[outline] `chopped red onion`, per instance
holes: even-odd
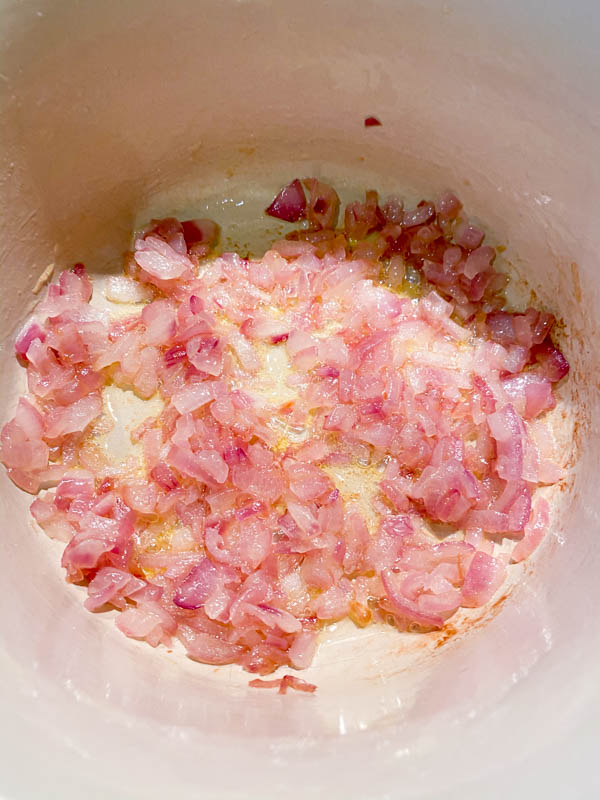
[[[306,199],[302,185],[299,179],[295,179],[281,189],[265,212],[269,215],[282,220],[290,222],[296,222],[304,218],[306,209]]]
[[[506,276],[495,270],[495,250],[483,243],[484,232],[464,217],[460,200],[450,192],[406,212],[402,199],[391,197],[380,206],[375,190],[344,208],[344,230],[336,229],[340,201],[333,187],[310,178],[291,182],[280,191],[266,213],[293,222],[306,217],[310,228],[296,230],[257,260],[228,253],[208,259],[219,233],[212,220],[153,220],[136,241],[125,276],[111,278],[107,297],[113,302],[146,302],[134,315],[112,320],[91,306],[92,285],[82,265],[61,274],[16,340],[15,352],[27,370],[28,392],[0,433],[0,456],[14,484],[31,493],[49,490],[32,502],[32,516],[48,535],[66,544],[61,562],[70,581],[87,581],[89,610],[117,607],[117,625],[123,633],[158,647],[179,639],[190,658],[210,664],[236,664],[257,675],[311,665],[322,624],[348,617],[358,626],[392,617],[397,627],[442,628],[459,607],[480,607],[490,601],[504,581],[509,555],[496,549],[503,537],[515,541],[510,558],[516,563],[533,553],[549,526],[549,505],[536,495],[536,486],[559,481],[565,473],[554,461],[544,417],[556,404],[555,385],[570,367],[551,337],[555,316],[532,308],[517,312],[504,311]],[[146,399],[160,395],[163,409],[130,432],[143,460],[139,468],[119,469],[101,459],[93,439],[108,428],[101,391],[111,382]],[[286,673],[272,681],[252,680],[251,686],[314,692],[315,686]],[[345,470],[369,483],[359,505],[344,481]]]

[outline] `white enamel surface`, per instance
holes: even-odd
[[[232,244],[257,248],[278,226],[256,220],[280,184],[299,173],[334,179],[350,195],[367,185],[415,196],[453,186],[476,217],[486,221],[516,271],[565,322],[563,345],[573,367],[563,406],[578,422],[567,444],[571,468],[567,487],[557,495],[554,532],[509,598],[439,648],[432,637],[401,637],[391,631],[339,629],[327,635],[310,674],[320,685],[316,696],[277,696],[246,689],[247,677],[235,669],[214,670],[125,639],[106,618],[83,611],[81,589],[65,585],[56,544],[46,540],[27,520],[28,499],[0,476],[1,551],[0,568],[0,796],[7,798],[160,798],[178,793],[192,798],[365,797],[595,797],[600,789],[594,761],[600,706],[598,683],[599,632],[598,367],[600,152],[600,102],[598,94],[600,7],[590,2],[395,2],[211,0],[82,3],[3,0],[0,33],[0,252],[4,289],[0,296],[2,383],[0,417],[7,418],[19,387],[10,341],[18,321],[33,307],[32,289],[45,266],[83,260],[95,273],[116,269],[134,222],[159,213],[207,212],[228,228]],[[373,113],[384,126],[365,130],[362,120]]]

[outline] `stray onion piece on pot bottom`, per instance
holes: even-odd
[[[31,514],[48,535],[65,542],[62,564],[70,581],[87,583],[87,609],[118,608],[117,627],[128,636],[167,646],[177,637],[191,658],[211,664],[235,663],[252,673],[267,674],[279,667],[306,668],[312,660],[322,626],[349,616],[358,626],[393,620],[399,629],[439,629],[461,607],[483,606],[503,584],[509,563],[526,559],[541,541],[549,522],[549,506],[536,488],[560,481],[564,471],[553,461],[553,440],[543,415],[555,406],[554,386],[570,369],[552,339],[553,315],[531,308],[515,313],[505,310],[506,275],[494,269],[495,249],[483,244],[484,234],[463,215],[461,203],[451,192],[407,210],[396,196],[381,203],[375,191],[346,207],[338,229],[339,200],[334,188],[312,178],[293,181],[278,193],[266,213],[299,226],[257,260],[216,251],[219,230],[211,220],[154,220],[136,239],[122,276],[109,279],[105,295],[114,303],[137,304],[130,315],[117,317],[90,304],[93,286],[82,264],[62,273],[16,340],[16,354],[27,371],[28,393],[19,400],[14,418],[1,429],[1,457],[14,483],[36,496]],[[136,469],[121,470],[94,445],[96,435],[109,427],[105,387],[131,390],[142,399],[160,398],[162,409],[136,426],[131,438],[143,454]],[[276,681],[253,681],[250,685],[314,692],[314,686],[287,674]]]

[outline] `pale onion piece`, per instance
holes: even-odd
[[[121,276],[108,276],[106,283],[105,297],[111,302],[127,304],[128,303],[134,304],[146,302],[152,299],[153,294],[149,288],[140,284],[129,277],[123,275]]]
[[[193,270],[193,265],[188,257],[179,253],[163,240],[156,236],[150,235],[136,243],[134,257],[139,266],[149,275],[164,281],[174,280]]]
[[[39,294],[42,288],[47,285],[52,278],[53,272],[56,264],[52,263],[45,268],[39,276],[31,292],[35,295]]]

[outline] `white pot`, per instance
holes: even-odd
[[[555,530],[509,597],[442,647],[370,630],[348,638],[332,635],[308,676],[320,685],[315,697],[252,691],[238,668],[209,668],[125,639],[107,618],[82,609],[83,589],[65,584],[57,549],[28,521],[28,499],[1,476],[0,641],[0,793],[7,798],[196,798],[417,797],[470,798],[595,797],[600,787],[595,760],[600,700],[598,685],[600,573],[598,465],[598,345],[600,222],[600,98],[598,94],[600,5],[588,1],[374,0],[370,2],[260,0],[130,1],[4,0],[0,3],[1,251],[2,420],[10,414],[21,379],[11,353],[14,328],[34,303],[31,288],[48,262],[63,267],[81,259],[94,272],[116,267],[136,219],[195,208],[214,215],[242,245],[278,186],[297,175],[319,174],[352,191],[372,187],[418,196],[453,187],[476,218],[486,221],[517,271],[567,326],[561,340],[573,368],[564,399],[572,467],[566,487],[557,494]],[[363,119],[373,113],[384,125],[365,129]]]

